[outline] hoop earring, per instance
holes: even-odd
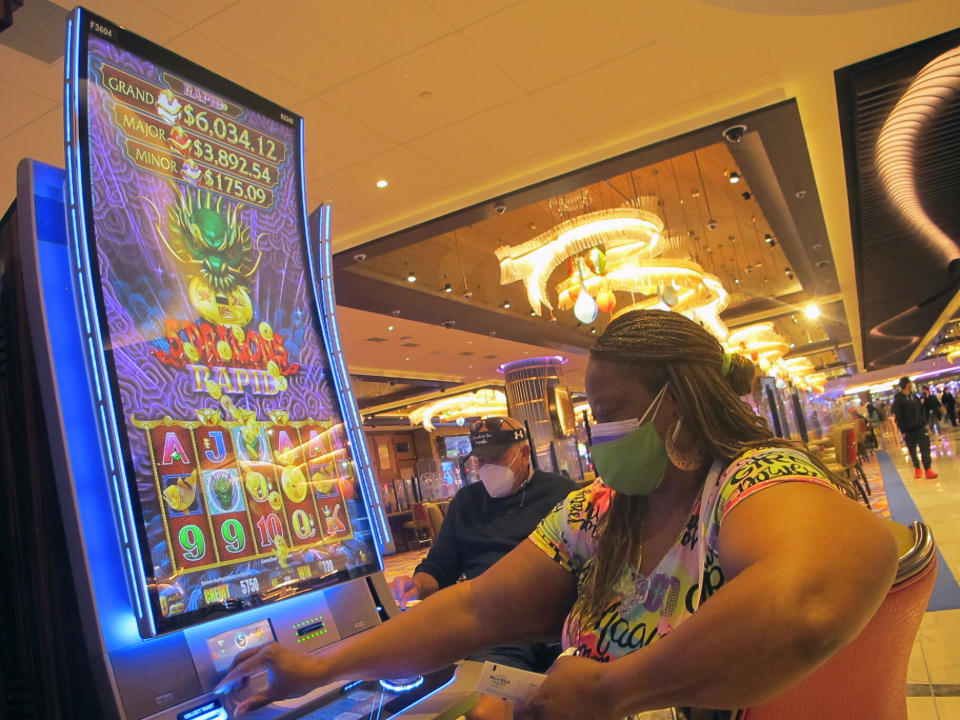
[[[669,432],[666,440],[665,447],[669,460],[674,466],[683,471],[692,471],[701,467],[705,460],[705,455],[695,446],[689,450],[683,451],[676,446],[676,440],[682,426],[682,418],[679,418],[675,424],[673,430]]]

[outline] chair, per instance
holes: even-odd
[[[440,531],[441,526],[444,520],[444,515],[439,504],[432,502],[425,502],[424,505],[430,524],[430,531],[432,539],[436,539]]]
[[[851,423],[836,427],[832,433],[832,448],[823,451],[820,456],[827,467],[835,473],[846,476],[853,481],[865,504],[870,507],[868,496],[873,491],[870,487],[860,461],[856,427]]]
[[[412,519],[404,523],[405,528],[413,531],[414,536],[413,540],[421,547],[430,544],[435,536],[432,531],[433,525],[425,507],[427,503],[421,502],[416,502],[411,505]]]
[[[885,720],[907,720],[906,677],[912,647],[935,582],[937,563],[936,549],[929,529],[922,523],[916,522],[909,528],[891,522],[901,552],[897,576],[890,590],[871,620],[854,640],[836,653],[810,675],[779,696],[764,704],[745,710],[741,720],[796,720],[812,718],[819,720],[848,720],[854,718],[881,718]]]

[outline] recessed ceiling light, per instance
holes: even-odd
[[[729,182],[732,184],[736,184],[740,182],[742,178],[740,174],[736,172],[731,172],[729,176]]]
[[[814,303],[810,303],[804,310],[805,316],[809,319],[816,319],[820,316],[821,312],[819,306]]]
[[[427,90],[422,92],[417,96],[421,99],[427,99],[431,98],[433,94],[431,91]]]
[[[388,187],[389,183],[387,180],[383,179],[376,181],[376,187],[382,189]]]
[[[448,293],[452,293],[453,289],[450,283],[446,283],[443,289],[444,292]]]
[[[503,307],[504,309],[508,309],[512,306],[511,305],[508,299],[503,302]]]
[[[395,330],[395,326],[391,325],[390,324],[387,328],[388,331],[393,331]]]
[[[417,278],[414,271],[410,271],[407,277],[407,281],[411,283],[415,283],[417,280]]]
[[[410,357],[405,357],[405,360],[408,361],[410,360]]]

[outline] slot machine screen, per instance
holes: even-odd
[[[159,633],[376,571],[379,565],[318,318],[306,251],[300,117],[87,12],[80,28],[78,128],[88,262],[103,345],[103,359],[112,399],[155,630]]]

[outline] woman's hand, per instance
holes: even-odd
[[[619,710],[619,699],[611,697],[605,688],[605,672],[609,664],[579,657],[561,656],[548,671],[547,678],[526,702],[517,706],[514,715],[515,720],[581,720],[586,717],[595,720],[619,720],[629,714]]]
[[[325,683],[323,667],[321,658],[292,651],[275,642],[245,651],[236,657],[231,668],[215,689],[215,693],[231,693],[246,688],[252,676],[262,672],[267,674],[267,685],[239,701],[235,710],[235,715],[241,715],[276,701],[300,696]]]

